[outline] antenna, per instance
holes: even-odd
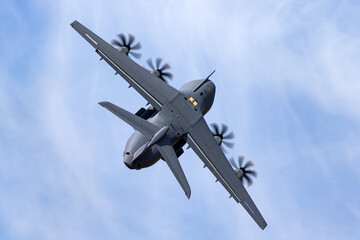
[[[204,80],[208,80],[216,70],[212,70],[214,71],[210,73],[210,75]]]
[[[208,82],[209,77],[217,70],[214,70],[207,78],[202,81],[201,82],[198,86],[197,84],[197,87],[192,91],[194,92],[198,90],[207,80]]]

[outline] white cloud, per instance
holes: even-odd
[[[81,238],[92,239],[121,237],[139,239],[147,238],[173,239],[241,236],[256,239],[302,239],[309,237],[336,239],[343,235],[350,239],[356,237],[356,230],[348,231],[345,225],[355,226],[358,221],[356,204],[346,205],[337,197],[351,198],[352,194],[341,187],[348,180],[359,180],[359,175],[350,169],[358,167],[357,135],[358,129],[359,82],[358,33],[342,18],[353,17],[356,6],[342,5],[332,1],[309,3],[293,1],[247,1],[228,3],[217,1],[128,2],[66,1],[50,4],[39,0],[33,7],[46,26],[39,38],[31,38],[30,44],[39,44],[31,53],[33,60],[24,63],[24,68],[33,75],[25,77],[16,91],[11,90],[12,81],[19,81],[7,65],[2,74],[0,97],[1,131],[11,137],[1,138],[0,158],[12,160],[1,163],[1,179],[7,179],[8,186],[2,189],[0,228],[5,225],[9,238]],[[129,171],[122,163],[122,151],[131,128],[95,104],[100,100],[109,100],[135,112],[145,101],[116,76],[104,62],[98,62],[96,53],[69,25],[75,18],[105,39],[110,40],[119,32],[132,32],[143,45],[143,64],[147,57],[160,55],[172,64],[175,77],[174,86],[178,87],[189,80],[206,76],[213,68],[218,69],[213,78],[217,85],[216,103],[207,117],[209,122],[215,121],[228,123],[237,136],[236,148],[229,154],[240,153],[255,161],[259,177],[249,191],[270,225],[265,231],[260,231],[241,207],[227,198],[227,194],[193,153],[187,152],[181,159],[193,191],[191,200],[187,201],[176,181],[163,162],[143,171]],[[339,180],[336,173],[341,161],[345,162],[341,173],[348,171],[349,175]],[[8,8],[16,12],[16,18],[25,21],[19,8],[8,3]],[[342,209],[345,214],[338,217],[346,224],[331,219]],[[331,128],[343,127],[332,135],[341,134],[341,139],[330,135]],[[25,23],[16,27],[14,33],[32,26]],[[7,143],[7,139],[15,139],[19,147],[17,152],[14,144]],[[31,36],[32,30],[26,30],[23,39]],[[353,194],[358,198],[359,192],[353,189]],[[334,213],[327,212],[335,208],[340,209]],[[24,48],[17,56],[28,52]]]

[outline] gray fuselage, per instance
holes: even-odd
[[[148,167],[156,163],[161,157],[161,155],[156,146],[145,148],[150,139],[136,130],[131,136],[127,142],[124,153],[124,164],[131,169],[139,169]],[[184,100],[188,102],[189,106],[188,111],[196,111],[204,115],[209,111],[214,101],[215,93],[215,84],[210,80],[195,80],[187,83],[179,89]],[[176,109],[174,105],[170,103],[163,106],[162,109],[153,116],[146,120],[159,127],[168,126],[169,128],[168,135],[178,157],[184,152],[182,148],[186,142],[183,138],[185,132],[181,131],[181,127],[182,115],[180,115],[180,111]]]

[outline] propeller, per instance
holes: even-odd
[[[214,136],[215,139],[220,146],[224,152],[226,152],[222,144],[229,148],[233,148],[234,147],[234,143],[232,142],[226,141],[235,137],[233,132],[228,132],[228,126],[224,124],[220,125],[222,126],[222,128],[221,130],[218,124],[214,123],[210,125],[212,128],[212,132]]]
[[[119,48],[118,49],[119,51],[127,55],[131,54],[130,55],[138,59],[142,56],[140,55],[142,54],[133,52],[133,50],[137,50],[141,49],[141,45],[140,42],[134,43],[135,42],[135,38],[133,35],[129,34],[128,35],[128,40],[126,37],[123,33],[121,33],[117,35],[119,39],[120,40],[113,39],[111,42],[112,45]]]
[[[254,163],[251,161],[246,162],[244,166],[243,164],[244,160],[244,156],[239,156],[238,159],[238,165],[234,160],[234,158],[230,158],[229,160],[237,175],[243,184],[244,184],[244,180],[245,178],[249,186],[251,186],[253,182],[253,180],[249,177],[251,176],[256,178],[257,176],[257,172],[253,170],[249,170],[250,167],[254,166]]]
[[[167,63],[163,64],[161,64],[162,60],[162,58],[157,57],[155,61],[155,66],[153,62],[150,58],[147,61],[148,66],[151,68],[151,73],[165,82],[168,82],[168,80],[173,80],[173,74],[169,72],[165,71],[171,69],[171,65]]]

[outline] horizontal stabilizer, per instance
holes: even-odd
[[[156,132],[157,133],[160,129],[161,128],[145,120],[140,117],[125,110],[109,102],[100,102],[99,104],[103,107],[110,111],[117,116],[130,125],[136,130],[143,134],[145,136],[152,138]]]

